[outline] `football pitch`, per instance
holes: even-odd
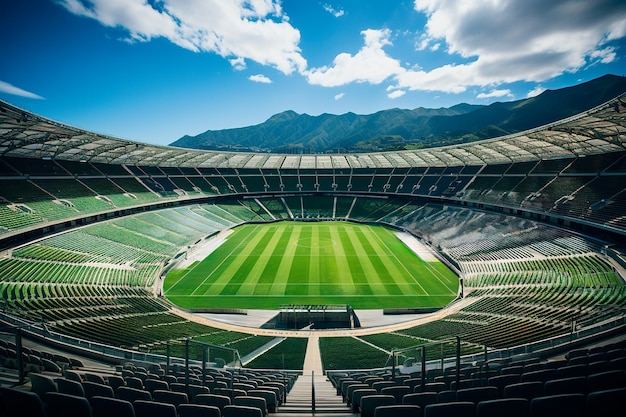
[[[362,225],[345,222],[280,222],[267,224],[247,224],[235,228],[225,241],[204,259],[184,269],[174,269],[166,276],[163,288],[165,296],[176,305],[187,309],[224,308],[247,309],[276,309],[285,304],[315,305],[320,304],[348,304],[357,309],[371,309],[444,306],[456,297],[459,278],[446,266],[437,260],[424,261],[396,237],[397,231],[382,226]]]

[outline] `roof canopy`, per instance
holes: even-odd
[[[436,166],[440,167],[507,163],[590,155],[626,150],[626,93],[608,102],[578,115],[537,128],[516,134],[485,140],[451,146],[404,151],[344,154],[312,154],[296,155],[261,153],[207,151],[146,144],[112,137],[69,126],[44,118],[0,100],[0,156],[38,158],[118,164],[153,166],[284,169],[328,169],[417,167]]]

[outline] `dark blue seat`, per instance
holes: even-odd
[[[487,400],[478,402],[476,406],[476,417],[527,417],[529,412],[530,402],[529,400],[522,398],[501,398],[497,399]]]
[[[483,386],[481,387],[475,387],[471,388],[461,389],[456,392],[456,401],[468,401],[476,403],[480,402],[480,401],[496,399],[500,397],[499,391],[497,387],[493,386]]]
[[[556,374],[557,370],[555,369],[547,368],[539,370],[535,371],[527,372],[522,373],[520,377],[522,382],[528,382],[535,381],[544,382],[548,380],[556,378]]]
[[[135,413],[135,417],[177,417],[177,411],[175,406],[171,404],[157,402],[153,401],[138,400],[133,402],[133,406]]]
[[[475,417],[475,411],[476,407],[473,402],[453,402],[431,404],[426,406],[423,411],[423,417],[448,417],[452,416],[457,417]]]
[[[544,382],[544,395],[552,395],[573,393],[577,393],[586,394],[586,380],[587,380],[585,376],[578,376],[574,377],[570,377],[551,380]]]
[[[8,417],[20,417],[24,416],[35,417],[46,417],[45,407],[42,399],[38,394],[30,391],[6,387],[0,387],[0,398],[2,402],[4,414]]]
[[[402,400],[403,396],[412,392],[412,388],[407,385],[395,385],[393,386],[383,387],[380,394],[388,394],[393,395],[396,399],[396,404],[402,404]]]
[[[215,406],[204,405],[198,404],[181,404],[178,408],[178,417],[221,417],[221,412],[219,408]]]
[[[585,417],[593,417],[597,416],[610,417],[621,417],[626,409],[626,387],[590,392],[586,395]]]
[[[186,393],[182,392],[169,391],[165,390],[155,390],[152,394],[154,401],[158,402],[171,404],[177,407],[181,404],[185,404],[189,403],[188,397]]]
[[[92,417],[135,417],[134,409],[132,403],[128,401],[115,398],[95,396],[89,400],[92,408]]]
[[[221,410],[227,405],[231,405],[231,401],[230,397],[218,394],[199,394],[193,399],[196,404],[215,406]]]
[[[262,412],[258,408],[245,406],[241,405],[228,405],[223,408],[222,417],[263,417]]]
[[[149,378],[144,381],[145,386],[145,389],[152,393],[156,390],[170,390],[170,388],[169,384],[165,381],[158,379]]]
[[[427,404],[433,404],[437,403],[437,399],[438,393],[434,392],[421,392],[417,393],[406,394],[403,398],[403,404],[411,404],[420,406],[423,410]]]
[[[87,399],[83,397],[66,394],[55,392],[49,392],[45,394],[44,401],[46,405],[46,413],[47,417],[92,417],[91,411],[91,407]]]
[[[84,388],[85,397],[89,399],[95,396],[114,398],[115,394],[111,386],[94,382],[87,381],[83,381],[82,384],[83,390]]]
[[[268,412],[267,404],[265,398],[250,396],[239,396],[234,398],[233,405],[240,405],[258,408],[258,409],[262,411],[263,416],[267,416]]]
[[[392,405],[380,406],[375,408],[374,417],[417,417],[421,415],[421,409],[418,405],[397,404]]]
[[[66,394],[78,396],[85,396],[85,392],[81,383],[77,381],[71,379],[63,378],[57,378],[55,381],[57,385],[58,391],[59,392]]]
[[[372,395],[377,394],[376,390],[372,388],[365,388],[361,389],[353,390],[351,401],[350,400],[351,411],[354,413],[358,413],[360,410],[360,401],[363,396],[368,395]]]
[[[117,391],[117,398],[122,399],[128,401],[132,403],[137,400],[152,401],[152,396],[149,391],[134,388],[126,386],[120,386]]]
[[[457,391],[453,390],[444,390],[437,393],[437,403],[451,402],[456,401],[456,395]]]
[[[584,417],[586,398],[584,394],[558,394],[560,395],[555,395],[536,397],[531,400],[530,407],[529,417],[552,417],[556,416],[579,417]]]
[[[543,396],[543,382],[535,381],[529,382],[522,382],[505,386],[503,394],[503,398],[524,398],[530,400],[535,397]]]
[[[376,394],[372,395],[368,395],[361,397],[360,408],[361,417],[374,417],[376,407],[386,405],[392,405],[396,404],[395,396],[388,394]]]
[[[514,373],[510,374],[506,374],[489,377],[487,381],[488,385],[497,387],[499,391],[499,394],[502,398],[504,391],[504,386],[520,382],[520,374]]]
[[[626,372],[623,370],[614,370],[608,371],[587,375],[587,392],[600,391],[609,389],[620,388],[626,386]]]

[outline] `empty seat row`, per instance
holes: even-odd
[[[361,397],[360,417],[503,417],[543,417],[566,416],[571,417],[622,416],[626,405],[626,387],[616,389],[597,391],[586,395],[577,393],[552,395],[536,397],[530,400],[525,398],[504,398],[475,401],[452,401],[422,405],[412,404],[396,404],[392,395],[377,394]]]
[[[234,404],[226,404],[221,408],[213,405],[195,404],[181,404],[177,406],[171,404],[148,400],[139,400],[131,401],[115,398],[94,396],[89,400],[83,397],[55,392],[46,393],[43,399],[35,393],[28,391],[12,388],[0,387],[0,415],[7,417],[20,417],[24,416],[35,417],[144,417],[266,417],[267,413],[262,398],[255,401],[238,401]]]

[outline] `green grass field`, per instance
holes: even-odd
[[[426,262],[418,257],[396,237],[396,231],[381,226],[361,225],[345,222],[301,223],[297,221],[266,224],[250,224],[237,227],[224,243],[203,260],[183,270],[172,270],[164,281],[164,294],[169,300],[183,308],[213,308],[276,309],[283,304],[348,304],[357,309],[369,309],[442,306],[450,302],[458,292],[458,277],[441,262]]]

